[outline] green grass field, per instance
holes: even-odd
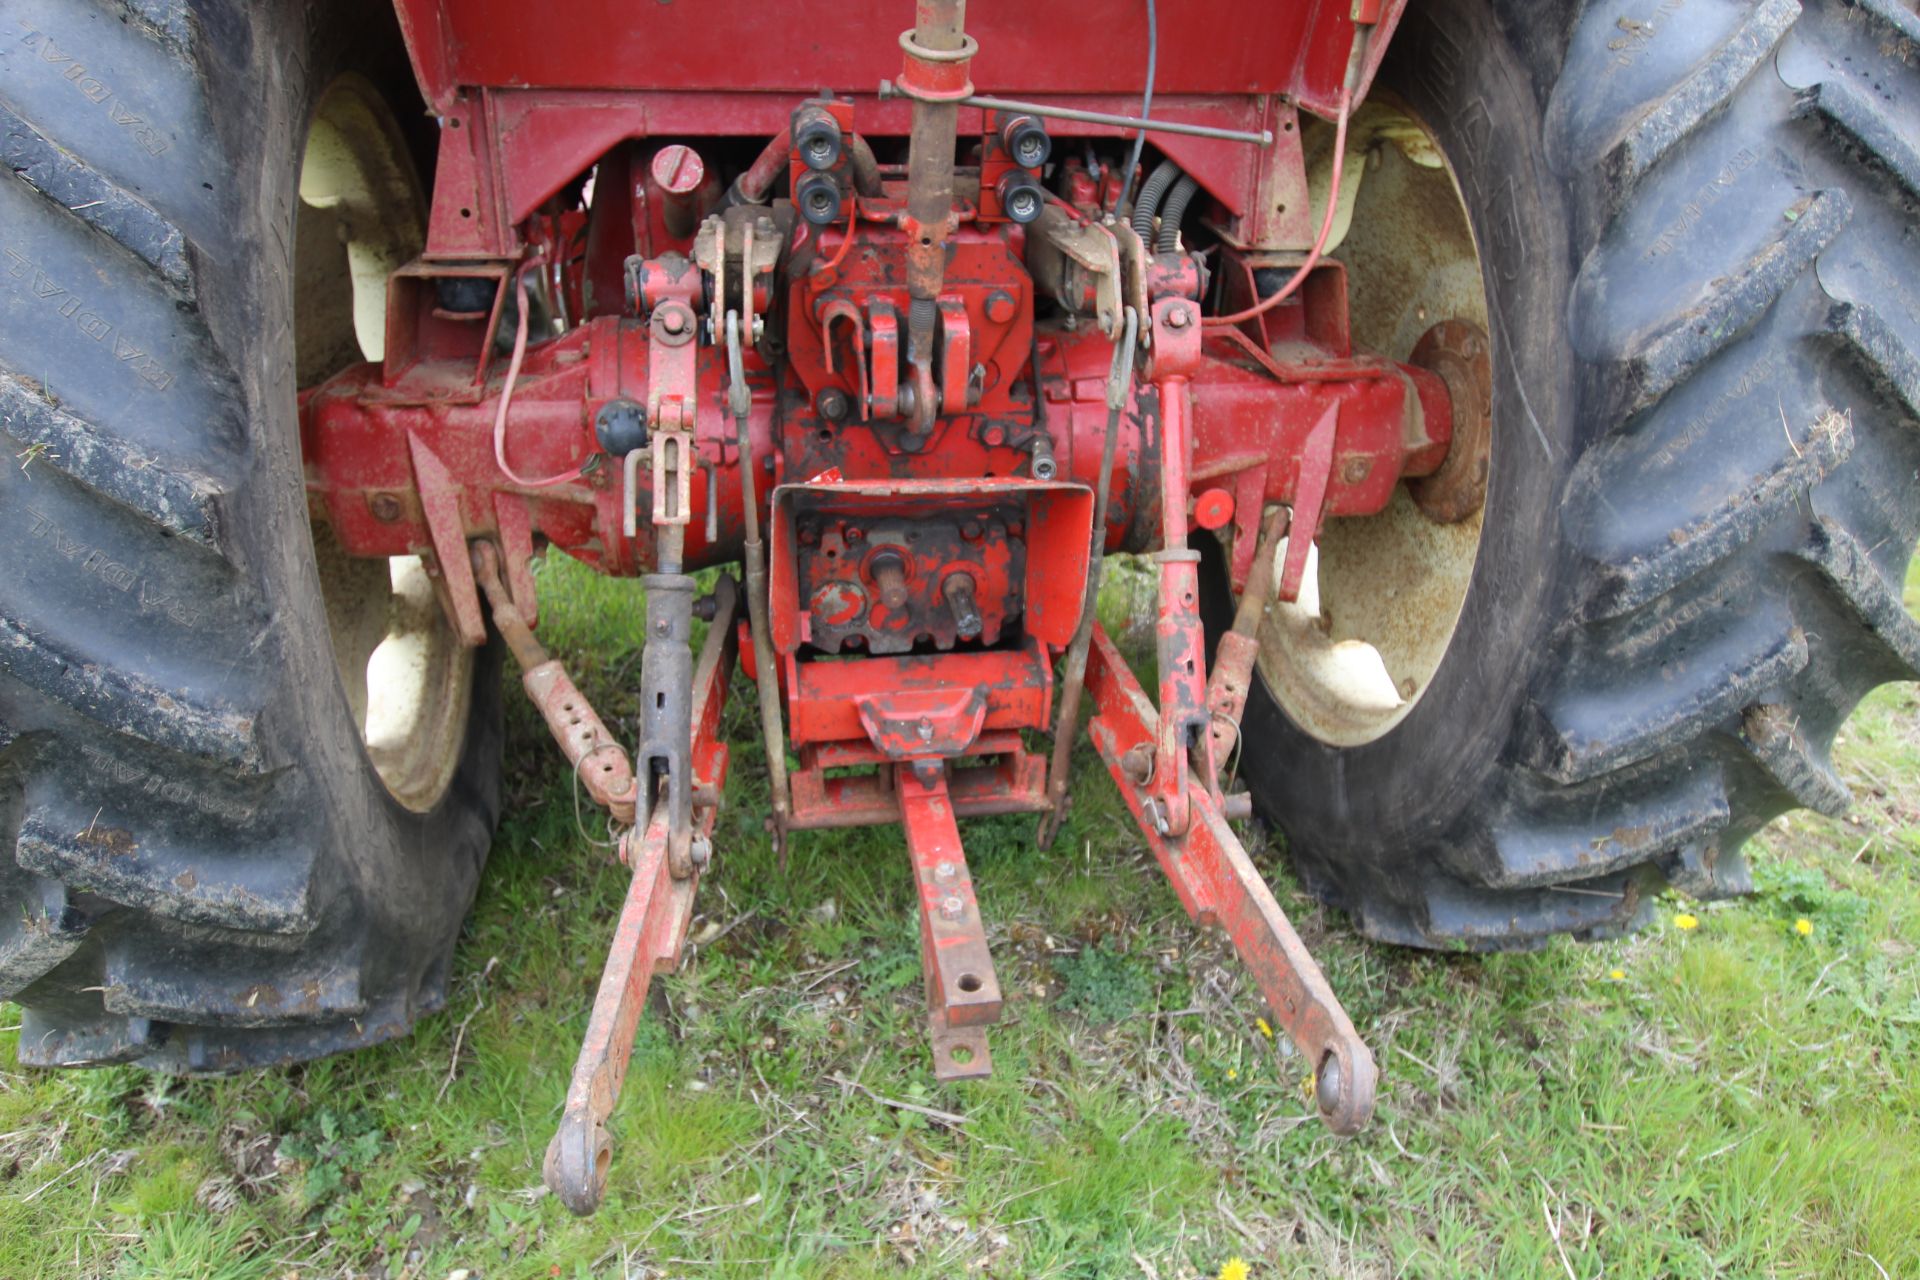
[[[565,766],[522,699],[510,702],[505,822],[458,960],[449,1007],[403,1041],[348,1059],[226,1080],[177,1080],[123,1068],[52,1076],[13,1067],[18,1010],[0,1013],[0,1277],[503,1277],[1218,1276],[1237,1257],[1258,1277],[1920,1277],[1920,701],[1913,687],[1886,687],[1850,721],[1836,757],[1858,800],[1845,821],[1797,814],[1771,825],[1750,850],[1760,894],[1737,905],[1664,903],[1652,930],[1618,943],[1491,957],[1421,954],[1364,945],[1298,892],[1277,849],[1254,852],[1380,1060],[1383,1090],[1374,1126],[1358,1140],[1330,1139],[1310,1116],[1302,1063],[1266,1035],[1258,995],[1221,940],[1189,925],[1090,751],[1078,761],[1075,817],[1051,854],[1034,851],[1029,819],[973,823],[964,831],[1007,1000],[991,1082],[939,1087],[929,1073],[910,881],[895,832],[801,835],[783,878],[763,836],[764,769],[739,687],[728,711],[736,764],[687,961],[647,1016],[619,1113],[612,1190],[600,1215],[581,1222],[543,1193],[539,1172],[624,886],[622,871],[578,834]],[[608,718],[631,714],[641,616],[638,590],[559,562],[544,569],[544,631]],[[945,1124],[888,1101],[960,1114]]]

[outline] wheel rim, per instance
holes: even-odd
[[[368,80],[347,74],[328,87],[314,111],[302,160],[294,258],[295,352],[299,385],[313,386],[351,362],[383,358],[387,276],[419,253],[424,241],[425,201],[393,114]],[[473,655],[448,624],[433,582],[420,555],[372,559],[348,557],[324,523],[312,528],[317,569],[339,678],[368,758],[390,794],[415,812],[430,810],[447,790],[460,758],[472,687]]]
[[[1381,737],[1401,722],[1425,694],[1452,641],[1477,558],[1483,513],[1479,503],[1460,501],[1461,478],[1448,476],[1451,503],[1437,500],[1435,481],[1427,481],[1418,501],[1403,482],[1384,511],[1371,517],[1328,519],[1309,553],[1307,577],[1297,602],[1274,602],[1261,625],[1258,670],[1267,689],[1294,724],[1331,746],[1357,746]],[[1350,126],[1346,168],[1335,244],[1349,271],[1351,332],[1356,345],[1442,373],[1455,397],[1457,419],[1463,402],[1478,394],[1481,423],[1477,456],[1463,459],[1468,470],[1478,467],[1479,493],[1484,494],[1487,433],[1484,429],[1487,306],[1476,244],[1455,175],[1430,131],[1402,107],[1383,94],[1358,110]],[[1322,150],[1313,202],[1325,200],[1332,129],[1316,138]],[[1458,351],[1462,333],[1478,334],[1478,365]],[[1451,520],[1431,518],[1422,507],[1456,517],[1469,504],[1471,512]],[[1456,451],[1472,449],[1456,422]]]

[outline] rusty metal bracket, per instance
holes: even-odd
[[[922,951],[936,1079],[945,1080],[980,1078],[992,1073],[985,1027],[999,1020],[1003,999],[985,936],[983,922],[955,822],[954,807],[947,788],[945,764],[934,758],[896,766],[896,783],[908,852],[914,868],[920,906]]]
[[[1309,552],[1317,537],[1334,460],[1339,404],[1335,402],[1329,405],[1309,434],[1300,459],[1300,474],[1285,557],[1278,588],[1278,598],[1290,602],[1297,600],[1303,585]]]
[[[1124,760],[1137,749],[1151,750],[1158,728],[1154,709],[1108,636],[1095,632],[1087,680],[1096,707],[1089,733],[1159,862],[1189,915],[1201,924],[1221,926],[1256,980],[1277,1023],[1315,1069],[1316,1101],[1322,1120],[1336,1133],[1353,1134],[1366,1124],[1372,1113],[1377,1081],[1376,1063],[1325,978],[1206,789],[1190,770],[1182,770],[1192,818],[1185,835],[1174,840],[1160,834],[1146,812],[1150,796],[1129,774]]]
[[[633,872],[568,1091],[561,1121],[545,1154],[544,1182],[574,1214],[594,1213],[604,1197],[613,1152],[607,1124],[619,1097],[632,1053],[636,1029],[653,973],[669,971],[677,963],[690,917],[699,871],[680,879],[671,874],[669,815],[660,807],[644,828],[628,831],[622,841],[622,856]],[[701,806],[695,818],[696,841],[710,840],[727,764],[725,746],[717,741],[719,719],[735,657],[739,596],[732,579],[723,575],[715,586],[715,612],[693,680],[694,792],[715,797],[715,804]]]
[[[477,648],[486,642],[485,624],[468,552],[460,503],[460,490],[446,464],[417,432],[408,432],[407,439],[417,487],[431,537],[434,562],[438,565],[441,602],[464,645]]]
[[[1061,206],[1049,203],[1030,228],[1027,253],[1029,268],[1036,282],[1048,288],[1068,310],[1086,311],[1082,300],[1089,297],[1096,327],[1109,338],[1119,337],[1123,321],[1121,247],[1114,233],[1101,224],[1078,221]]]

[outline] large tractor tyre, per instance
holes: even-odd
[[[1920,21],[1897,0],[1543,4],[1426,0],[1408,7],[1375,96],[1403,112],[1349,171],[1364,171],[1346,244],[1356,339],[1406,360],[1438,321],[1463,320],[1450,349],[1457,408],[1490,382],[1491,448],[1483,509],[1455,524],[1429,518],[1403,494],[1383,517],[1329,523],[1318,549],[1318,601],[1270,609],[1239,764],[1260,813],[1281,830],[1306,885],[1374,938],[1418,947],[1523,948],[1556,933],[1603,937],[1641,921],[1664,884],[1703,898],[1749,889],[1741,844],[1773,816],[1797,805],[1837,814],[1851,798],[1828,755],[1836,729],[1874,685],[1920,677],[1920,630],[1902,605],[1902,582],[1920,523],[1920,149]],[[1215,555],[1211,611],[1230,608]],[[1447,231],[1445,205],[1464,210],[1460,234]]]
[[[49,0],[11,5],[0,45],[0,444],[0,522],[9,558],[0,578],[0,996],[21,1004],[20,1061],[47,1067],[122,1062],[209,1073],[310,1058],[389,1040],[444,1002],[450,952],[476,887],[496,816],[500,736],[497,650],[475,654],[452,643],[422,563],[346,561],[309,525],[295,410],[296,387],[380,344],[378,290],[394,260],[420,246],[419,159],[381,97],[417,102],[390,6]]]

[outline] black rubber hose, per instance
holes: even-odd
[[[1187,207],[1197,190],[1197,182],[1189,175],[1182,174],[1167,196],[1160,212],[1160,227],[1156,248],[1157,253],[1172,253],[1178,250],[1180,227]]]
[[[1131,218],[1131,226],[1144,243],[1153,244],[1155,237],[1155,219],[1161,198],[1182,174],[1177,164],[1170,160],[1163,160],[1143,182]]]

